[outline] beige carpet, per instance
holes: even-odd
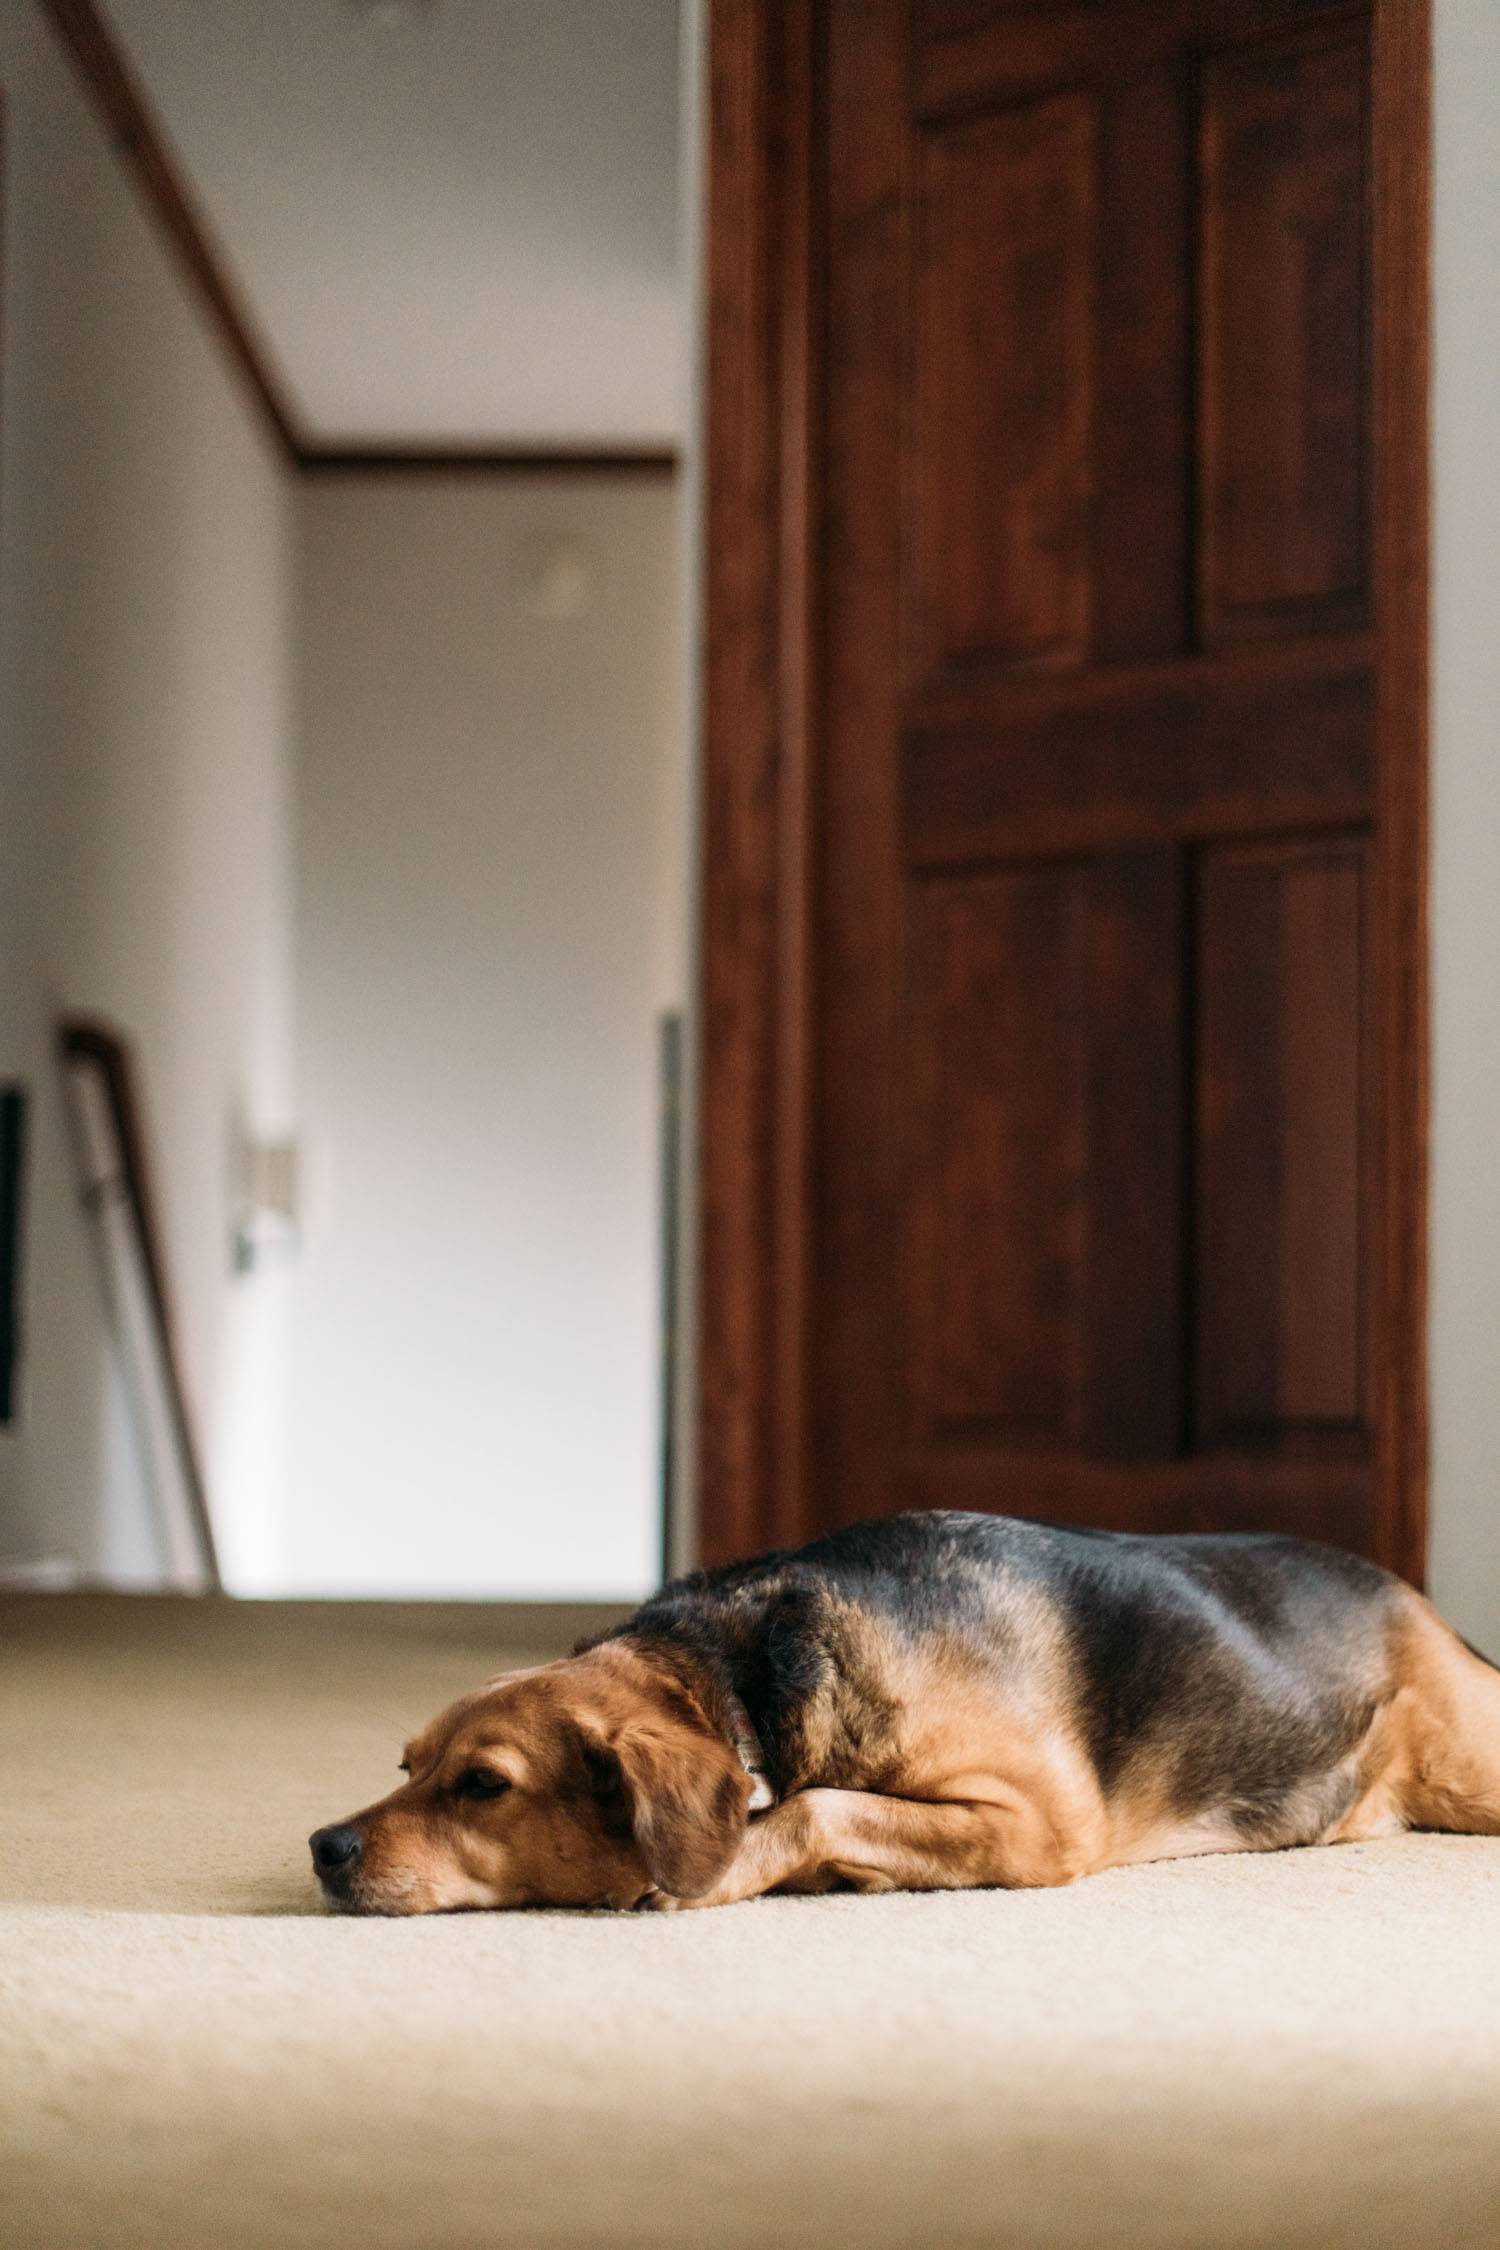
[[[1500,1843],[1439,1839],[1126,1871],[1062,1893],[772,1901],[682,1917],[478,1916],[401,1923],[328,1919],[315,1910],[305,1873],[304,1834],[388,1784],[403,1730],[507,1656],[483,1611],[232,1607],[37,1597],[0,1604],[0,2240],[17,2250],[509,2250],[707,2250],[754,2245],[1111,2250],[1113,2245],[1449,2247],[1500,2243]]]

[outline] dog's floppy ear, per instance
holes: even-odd
[[[675,1898],[703,1896],[726,1871],[747,1829],[752,1781],[732,1749],[706,1727],[642,1725],[628,1726],[608,1742],[586,1735],[583,1748],[591,1788],[609,1829],[632,1836],[655,1888]]]

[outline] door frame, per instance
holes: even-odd
[[[706,553],[702,790],[698,1209],[698,1533],[701,1559],[713,1564],[799,1537],[809,1461],[810,1058],[813,1044],[811,818],[818,755],[819,435],[815,410],[822,289],[815,100],[827,0],[715,0],[708,14]],[[1379,1560],[1420,1585],[1427,1553],[1428,687],[1430,0],[1372,0],[1372,514],[1377,756],[1372,1021],[1378,1026],[1382,1135],[1375,1151],[1374,1531]]]

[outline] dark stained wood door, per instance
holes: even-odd
[[[796,943],[773,952],[794,1012],[772,1056],[780,1104],[780,1264],[770,1278],[769,1466],[755,1530],[784,1538],[903,1506],[969,1506],[1139,1529],[1278,1526],[1393,1555],[1376,1486],[1388,1273],[1387,942],[1376,586],[1371,10],[1290,0],[836,0],[786,12],[770,68],[803,121],[776,174],[782,271],[774,328],[804,483],[780,525],[782,714],[791,680],[798,766],[776,839]],[[710,1551],[755,1543],[706,1488]]]

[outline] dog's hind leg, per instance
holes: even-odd
[[[1425,1601],[1413,1594],[1397,1665],[1403,1682],[1392,1714],[1397,1720],[1389,1785],[1393,1799],[1410,1827],[1500,1836],[1500,1671],[1468,1649]]]

